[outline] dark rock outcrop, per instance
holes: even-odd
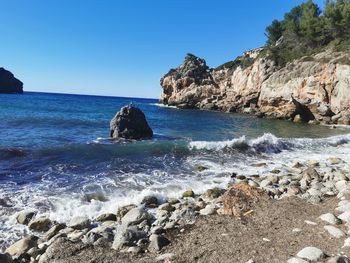
[[[153,131],[149,126],[145,117],[144,113],[139,109],[130,105],[122,108],[110,122],[110,136],[116,139],[120,138],[129,139],[137,139],[135,140],[143,139],[147,139],[153,137]]]
[[[14,76],[10,71],[3,69],[5,68],[0,68],[0,93],[23,93],[23,84],[21,81],[14,77]]]

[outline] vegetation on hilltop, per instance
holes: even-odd
[[[347,50],[350,46],[350,0],[327,0],[323,11],[312,1],[310,0],[295,7],[289,12],[284,15],[284,19],[280,21],[274,20],[266,29],[267,40],[266,47],[263,54],[276,62],[279,66],[283,66],[288,62],[301,57],[310,55],[323,50],[323,49],[331,47],[338,51]]]
[[[332,48],[336,51],[350,50],[350,0],[327,0],[323,12],[320,7],[311,0],[310,0],[291,9],[291,11],[285,14],[283,20],[274,20],[266,29],[267,42],[263,50],[260,54],[261,57],[267,57],[275,61],[278,66],[282,67],[289,62],[302,57],[307,57],[311,59],[311,55],[328,48]],[[216,68],[216,70],[226,68],[234,69],[240,66],[244,68],[252,64],[253,59],[246,56],[241,56],[232,61],[228,62]]]

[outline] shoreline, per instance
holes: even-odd
[[[231,187],[229,186],[225,189],[213,188],[200,195],[195,193],[191,190],[184,192],[181,198],[168,200],[163,204],[154,196],[145,197],[141,205],[131,205],[122,207],[114,214],[104,214],[91,221],[81,218],[74,218],[65,225],[52,222],[47,218],[37,218],[32,214],[20,214],[17,220],[28,225],[34,233],[38,233],[39,237],[28,236],[6,249],[14,258],[23,258],[32,262],[49,262],[64,255],[62,247],[73,242],[74,246],[81,246],[93,252],[97,247],[102,247],[110,253],[142,262],[149,262],[141,260],[151,257],[156,258],[168,250],[173,251],[169,257],[176,258],[179,240],[177,235],[190,235],[192,228],[197,228],[200,221],[212,216],[232,223],[237,219],[224,215],[225,192]],[[350,221],[346,216],[350,211],[350,201],[344,201],[350,199],[350,165],[339,158],[329,158],[326,163],[319,163],[315,161],[309,161],[308,163],[296,162],[291,166],[289,172],[277,170],[268,171],[268,175],[261,177],[248,177],[234,174],[231,185],[237,186],[242,183],[247,183],[250,187],[262,189],[269,196],[268,200],[277,203],[297,197],[296,203],[301,205],[308,204],[318,205],[338,199],[342,200],[339,210],[329,212],[334,214],[336,225],[344,229],[344,223]],[[341,230],[341,240],[346,240],[345,230]],[[247,219],[254,218],[254,211],[251,215],[247,215]],[[336,216],[345,213],[341,219]],[[338,252],[332,252],[339,253],[344,250],[340,248]],[[254,228],[248,230],[254,232]],[[196,250],[196,245],[192,249]],[[296,256],[298,251],[294,251]],[[338,243],[340,239],[336,239]]]

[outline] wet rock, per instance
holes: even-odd
[[[324,229],[332,236],[336,238],[340,238],[345,236],[345,233],[341,230],[338,228],[331,225],[327,225],[323,227],[325,228]]]
[[[11,263],[13,262],[11,256],[8,254],[4,254],[0,253],[0,262],[3,263]]]
[[[102,235],[99,234],[94,232],[89,232],[85,235],[84,235],[82,239],[81,239],[83,243],[88,244],[92,244],[98,240],[98,239],[102,238]]]
[[[221,196],[225,193],[225,189],[220,188],[216,187],[215,188],[209,189],[202,195],[209,200],[212,200],[217,198]]]
[[[331,213],[324,213],[326,214],[322,214],[319,218],[324,221],[328,223],[334,225],[342,223],[340,222],[342,221],[333,214]]]
[[[152,234],[149,239],[150,240],[149,249],[151,251],[159,251],[164,247],[170,244],[170,241],[165,237],[161,235]]]
[[[34,236],[30,235],[16,242],[6,249],[5,253],[8,253],[13,259],[24,258],[26,257],[26,254],[28,250],[32,248],[37,246],[37,242],[38,238]]]
[[[60,230],[64,229],[66,226],[63,224],[58,224],[56,225],[55,225],[48,230],[43,237],[43,240],[47,241],[51,239],[53,237],[58,234]]]
[[[171,212],[175,210],[175,207],[173,206],[169,203],[165,203],[161,205],[158,207],[158,210],[163,210],[169,212]]]
[[[142,201],[141,204],[142,204],[146,205],[144,206],[150,208],[154,208],[158,206],[159,204],[158,198],[154,196],[145,196]]]
[[[72,241],[76,241],[81,239],[88,231],[88,229],[84,229],[82,230],[75,230],[67,235],[67,238]]]
[[[42,232],[45,231],[49,230],[52,224],[51,220],[48,218],[42,217],[40,218],[32,219],[29,223],[28,225],[29,229]]]
[[[324,253],[319,249],[315,247],[306,247],[304,248],[298,252],[297,256],[304,259],[312,261],[317,261],[323,258],[324,257]]]
[[[116,214],[118,220],[120,220],[132,209],[137,207],[136,205],[132,204],[131,205],[127,205],[119,208]]]
[[[265,179],[261,181],[260,185],[263,189],[264,188],[268,186],[272,185],[272,184],[271,180],[267,179]]]
[[[195,195],[193,191],[194,190],[189,189],[191,190],[188,190],[184,192],[183,191],[182,197],[186,198],[190,197],[194,197]]]
[[[89,228],[91,227],[91,223],[90,220],[84,217],[73,217],[70,221],[68,225],[69,227],[74,229],[76,230],[80,230],[84,229]]]
[[[117,234],[114,239],[112,246],[112,249],[117,250],[119,250],[127,246],[131,246],[136,245],[136,244],[139,240],[147,237],[147,233],[143,231],[137,230],[137,228],[131,227],[132,228],[127,228],[123,226],[122,226],[117,229]]]
[[[112,138],[116,138],[135,139],[137,140],[142,139],[147,139],[153,137],[153,131],[149,126],[147,122],[146,118],[143,112],[138,108],[129,105],[122,108],[110,122],[110,134]]]
[[[109,213],[105,213],[107,214],[103,214],[97,217],[96,220],[98,222],[112,221],[116,221],[117,220],[117,216],[115,214]]]
[[[33,217],[34,219],[35,213],[36,212],[32,212],[27,211],[23,212],[22,212],[18,214],[16,219],[19,224],[28,225],[28,224]]]
[[[238,217],[250,212],[255,204],[263,200],[268,198],[266,194],[262,191],[260,189],[254,188],[245,183],[240,183],[233,186],[228,190],[225,193],[223,197],[224,209],[224,214],[227,215],[234,216]]]
[[[198,172],[201,172],[208,169],[208,168],[202,165],[196,165],[196,167],[195,167]]]
[[[140,207],[137,207],[132,209],[128,212],[125,215],[121,220],[123,225],[128,226],[132,225],[136,225],[140,223],[145,220],[147,220],[149,219],[149,215],[147,211]]]
[[[180,202],[177,198],[170,198],[167,202],[172,205],[174,205]]]

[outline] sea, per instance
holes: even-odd
[[[81,216],[92,219],[101,214],[109,212],[115,213],[119,207],[132,203],[140,203],[145,195],[155,195],[163,201],[171,197],[180,197],[183,191],[190,189],[199,194],[210,188],[217,187],[225,188],[232,179],[232,174],[265,176],[273,169],[285,170],[296,161],[307,163],[310,159],[326,163],[330,157],[339,157],[350,163],[350,129],[346,126],[326,126],[299,124],[281,120],[261,119],[247,115],[196,110],[183,110],[160,105],[156,99],[146,99],[25,92],[21,95],[0,93],[0,251],[24,235],[30,233],[26,226],[16,223],[16,215],[22,211],[32,211],[59,222],[68,222],[72,217]],[[119,110],[131,102],[144,112],[154,135],[151,140],[115,142],[109,139],[109,122]],[[207,169],[197,169],[201,166]]]

